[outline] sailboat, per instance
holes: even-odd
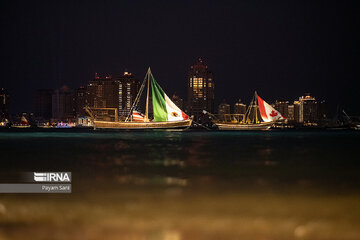
[[[4,118],[1,122],[0,120],[0,128],[5,128],[9,127],[10,124],[9,123],[8,119]]]
[[[93,121],[94,128],[103,129],[179,129],[184,129],[190,127],[192,123],[192,119],[173,103],[156,81],[149,67],[146,75],[129,113],[129,114],[124,121],[117,121],[117,116],[115,117],[115,121],[101,121],[97,120],[92,113],[90,107],[86,109]],[[146,84],[147,87],[146,92],[146,109],[144,114],[137,110],[137,107]],[[153,119],[149,119],[150,90],[151,87]],[[115,111],[115,115],[117,115],[117,111]]]
[[[12,125],[12,127],[21,128],[29,128],[30,126],[30,125],[28,121],[24,115],[23,115],[20,120],[20,122],[21,123]]]
[[[230,122],[220,121],[215,121],[215,124],[218,126],[219,130],[268,130],[275,122],[287,119],[279,112],[257,95],[256,91],[254,96],[249,106],[244,114],[237,114],[239,118],[233,118]]]

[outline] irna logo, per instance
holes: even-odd
[[[34,172],[34,181],[39,182],[71,182],[71,173],[67,172],[45,172],[41,173],[37,172]]]

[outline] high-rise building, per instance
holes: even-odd
[[[85,87],[80,87],[74,91],[74,109],[76,117],[84,117],[88,115],[85,110],[84,108],[87,106],[87,92]]]
[[[310,96],[310,94],[306,94],[306,95],[299,98],[299,101],[301,106],[303,122],[306,124],[311,123],[317,123],[318,121],[318,115],[317,102],[315,98],[315,97]]]
[[[134,75],[127,71],[125,71],[124,74],[119,77],[114,79],[118,85],[118,105],[119,115],[127,116],[129,113],[137,95],[140,88],[140,83],[138,79],[136,79]]]
[[[300,101],[294,101],[294,121],[297,123],[302,123],[303,121],[303,115],[302,108],[302,104],[300,104]]]
[[[88,99],[87,99],[89,107],[96,108],[119,108],[119,86],[118,82],[113,79],[111,75],[108,75],[104,77],[100,77],[98,74],[95,74],[95,79],[89,81],[87,88],[87,95]]]
[[[275,102],[275,106],[274,106],[276,110],[278,110],[281,114],[283,116],[286,118],[288,118],[289,115],[288,110],[289,102],[287,101],[282,101],[276,100]]]
[[[73,92],[69,87],[65,86],[64,86],[59,89],[55,90],[53,94],[52,95],[52,118],[56,121],[69,121],[74,119],[74,99]]]
[[[35,117],[40,119],[47,120],[51,119],[52,117],[52,98],[54,91],[55,90],[49,89],[40,89],[36,91],[35,98]]]
[[[2,121],[6,119],[9,119],[9,98],[10,100],[9,94],[7,90],[3,88],[1,88],[0,91],[0,121]]]
[[[246,112],[246,106],[239,98],[238,103],[237,101],[234,105],[234,114],[245,114]]]
[[[191,66],[188,75],[188,113],[195,116],[197,118],[202,115],[203,110],[213,113],[214,111],[214,90],[215,84],[214,86],[213,72],[209,71],[208,66],[204,64],[202,59],[200,57],[197,63]]]
[[[183,109],[184,105],[183,107],[184,103],[183,105],[183,99],[181,98],[177,95],[176,94],[175,92],[172,97],[172,101],[176,104],[175,105],[181,109]]]
[[[311,124],[318,123],[318,122],[320,118],[319,117],[318,104],[315,98],[309,95],[311,94],[307,94],[304,96],[299,97],[299,100],[294,101],[293,107],[293,111],[294,121],[298,123],[305,124]],[[290,112],[290,108],[288,108],[289,110]]]
[[[295,105],[291,104],[289,105],[288,106],[288,114],[287,118],[289,121],[293,121],[295,120],[294,109],[295,111],[294,106]]]

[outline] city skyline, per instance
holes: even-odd
[[[72,122],[82,121],[91,117],[85,110],[87,108],[97,115],[97,119],[107,119],[111,121],[115,119],[123,119],[129,115],[129,111],[137,94],[136,90],[139,88],[140,84],[136,77],[126,70],[121,76],[112,77],[112,75],[100,76],[97,72],[94,79],[90,80],[86,88],[82,87],[75,89],[69,89],[66,85],[58,89],[40,89],[36,91],[36,98],[35,108],[36,110],[32,116],[32,121],[41,122]],[[205,111],[211,114],[217,114],[217,118],[224,119],[224,115],[235,114],[237,118],[241,117],[238,114],[245,116],[249,105],[244,104],[240,99],[232,106],[224,99],[217,107],[217,111],[213,104],[213,100],[207,101],[205,96],[214,93],[214,84],[211,71],[208,80],[206,74],[208,67],[199,59],[197,64],[193,65],[189,72],[189,97],[190,101],[184,103],[183,99],[178,96],[174,93],[172,97],[173,102],[181,109],[187,109],[186,113],[201,121]],[[277,100],[271,104],[286,120],[286,124],[303,124],[307,125],[320,124],[324,125],[335,121],[329,114],[329,107],[326,101],[317,99],[308,93],[293,101],[283,100]],[[0,104],[1,109],[0,114],[2,114],[7,118],[8,107],[4,104]],[[198,78],[194,79],[194,77],[204,77],[199,83]],[[143,109],[141,105],[137,109],[140,113]],[[8,103],[9,98],[0,101]],[[152,117],[152,107],[150,107],[150,114]],[[207,88],[210,82],[210,92]],[[337,111],[336,121],[339,120]],[[347,114],[343,112],[344,116],[348,118]],[[198,71],[200,70],[207,70],[204,72]],[[3,88],[2,92],[7,92]],[[6,95],[0,95],[1,98]]]
[[[36,112],[35,102],[34,97],[37,90],[46,90],[50,89],[54,90],[59,89],[66,87],[71,89],[75,89],[85,87],[88,85],[89,81],[93,80],[93,78],[89,78],[83,85],[77,86],[65,84],[59,86],[54,88],[42,88],[34,89],[33,93],[31,93],[31,102],[27,102],[29,106],[25,107],[22,105],[18,106],[16,99],[13,99],[12,96],[17,96],[16,91],[12,91],[6,88],[10,96],[10,98],[14,100],[10,102],[10,114],[18,114],[24,112]],[[240,99],[243,102],[247,104],[251,101],[251,97],[255,91],[260,92],[268,92],[266,91],[260,91],[256,89],[245,94],[241,96],[240,95],[234,96],[227,96],[219,97],[217,91],[219,90],[217,87],[215,91],[214,106],[214,110],[224,100],[229,103],[234,104]],[[337,107],[341,107],[343,109],[349,110],[354,114],[352,115],[360,114],[355,107],[353,109],[351,104],[346,105],[329,98],[325,95],[321,95],[320,97],[318,96],[321,100],[326,100],[330,105],[330,111],[333,115]],[[285,95],[277,96],[269,94],[271,97],[266,99],[271,99],[270,102],[283,101],[295,101],[301,96],[305,94],[309,94],[314,95],[314,91],[305,91],[296,96],[289,96],[289,93],[285,98]],[[184,74],[185,76],[183,83],[185,91],[179,91],[175,89],[171,94],[175,94],[181,98],[185,100],[184,104],[187,104],[187,100],[189,96],[188,90],[186,90],[188,87],[189,76],[188,72]],[[121,76],[124,72],[128,72],[128,68],[124,68],[123,72],[119,71],[117,72],[104,73],[95,72],[91,75],[98,74],[104,76]],[[131,73],[132,75],[136,75],[137,79],[143,79],[132,72]],[[220,89],[222,93],[225,89]],[[159,82],[165,82],[160,79]],[[201,57],[197,59],[202,59]],[[167,86],[164,87],[167,89]]]
[[[66,84],[56,89],[37,89],[34,94],[34,103],[33,107],[34,111],[28,113],[34,113],[35,116],[40,116],[44,119],[61,119],[66,121],[72,118],[89,116],[84,109],[85,106],[92,108],[116,108],[119,116],[128,116],[130,108],[140,86],[139,79],[126,69],[122,74],[104,74],[95,73],[95,77],[89,80],[85,87],[81,86],[71,89]],[[216,105],[211,97],[206,102],[206,94],[214,96],[214,88],[215,84],[212,72],[208,70],[208,66],[204,64],[200,57],[195,64],[191,66],[188,75],[187,83],[188,93],[185,100],[175,92],[173,94],[173,99],[178,106],[189,114],[198,118],[204,110],[214,114],[223,114],[221,109],[223,104],[229,105],[228,113],[237,113],[236,105],[243,104],[247,106],[251,100],[245,102],[240,98],[234,102],[229,102],[224,98],[221,102],[217,99],[220,103]],[[322,99],[316,99],[311,93],[305,93],[304,95],[290,99],[278,98],[270,103],[286,117],[289,111],[295,111],[286,108],[295,106],[306,100],[311,100],[318,104],[322,104],[327,109],[322,109],[322,114],[326,115],[323,119],[330,119],[332,116],[328,102]],[[195,86],[194,77],[201,77],[201,90],[197,89],[200,81],[195,82],[198,86]],[[6,109],[9,110],[10,94],[7,93]],[[199,93],[202,102],[198,104],[198,100],[192,100],[199,97]],[[64,106],[59,108],[59,101],[62,101]],[[342,109],[337,109],[336,116]],[[303,120],[297,119],[296,122],[303,122]],[[27,112],[23,111],[15,114],[21,114]],[[207,87],[207,81],[211,81]],[[287,120],[293,120],[294,116]],[[1,90],[8,92],[5,88]],[[211,89],[209,93],[208,87]],[[62,113],[58,113],[60,109]],[[10,111],[7,112],[14,114]]]
[[[62,4],[41,2],[33,3],[15,1],[6,4],[1,10],[4,35],[0,44],[2,57],[0,85],[11,92],[11,98],[16,100],[11,103],[11,112],[32,111],[33,92],[39,88],[57,89],[64,85],[74,88],[85,85],[95,72],[114,73],[127,69],[141,79],[145,75],[147,67],[151,67],[159,82],[169,92],[186,98],[186,84],[187,70],[197,58],[202,57],[213,71],[217,86],[216,95],[217,105],[225,98],[229,102],[235,102],[239,97],[248,102],[255,90],[271,102],[277,99],[291,99],[307,92],[329,101],[331,106],[339,104],[353,114],[359,114],[359,110],[355,103],[358,92],[353,86],[359,76],[357,66],[359,34],[358,30],[359,18],[352,1],[341,2],[329,1],[325,4],[319,1],[308,3],[290,3],[286,1],[279,1],[275,3],[264,3],[260,6],[254,2],[239,2],[231,1],[226,3],[205,1],[174,3],[160,3],[143,2],[140,9],[137,4],[130,1],[102,3],[88,3],[85,9],[80,3]]]

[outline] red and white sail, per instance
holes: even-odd
[[[20,122],[20,124],[24,125],[28,125],[29,123],[27,119],[24,117],[26,116],[22,116]]]
[[[132,114],[133,121],[141,122],[145,122],[145,116],[141,113],[135,110],[134,110]]]
[[[275,109],[258,96],[257,97],[258,102],[260,113],[260,114],[264,122],[273,122],[286,119],[286,118],[282,116],[280,112]]]

